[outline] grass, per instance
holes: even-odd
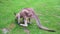
[[[19,25],[15,23],[14,18],[15,20],[14,12],[19,13],[17,12],[21,11],[21,9],[28,7],[33,8],[37,14],[40,14],[39,18],[41,22],[42,25],[52,29],[56,30],[56,32],[50,32],[39,29],[36,24],[35,20],[32,20],[33,23],[26,28],[30,31],[30,34],[60,34],[60,0],[0,0],[0,34],[4,34],[3,33],[2,29],[4,28],[7,28],[11,31],[6,34],[27,34],[27,30],[25,33],[24,28],[25,27],[19,26]]]

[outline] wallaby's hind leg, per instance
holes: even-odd
[[[27,27],[28,26],[27,22],[27,18],[25,19],[24,20],[24,24],[19,24],[22,26],[26,26]]]

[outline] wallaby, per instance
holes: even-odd
[[[31,8],[25,8],[23,9],[22,10],[22,11],[16,14],[16,17],[18,21],[18,24],[22,26],[26,26],[27,28],[28,24],[29,22],[30,24],[30,19],[34,18],[35,19],[37,24],[40,29],[46,30],[52,32],[56,32],[53,30],[51,30],[43,26],[42,25],[40,22],[39,18],[38,17],[35,13],[33,9]],[[20,18],[23,18],[24,24],[21,24],[20,22]]]

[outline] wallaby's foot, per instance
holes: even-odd
[[[21,24],[19,25],[27,27],[29,25]]]

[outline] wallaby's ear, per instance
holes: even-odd
[[[15,15],[16,15],[15,11],[14,14]]]

